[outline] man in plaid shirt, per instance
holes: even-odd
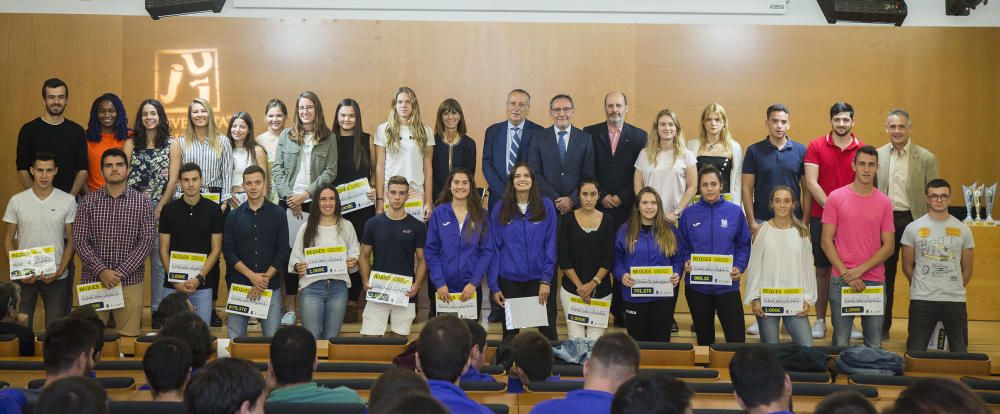
[[[149,255],[156,235],[152,204],[148,197],[126,185],[129,163],[126,153],[117,147],[105,151],[101,158],[101,172],[106,182],[105,186],[83,197],[78,206],[73,240],[83,264],[81,283],[101,282],[107,289],[122,284],[125,307],[113,311],[120,335],[139,336],[144,294],[143,284],[144,270],[144,259]],[[109,312],[98,312],[103,322],[107,322]]]

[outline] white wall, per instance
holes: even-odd
[[[593,23],[733,24],[788,25],[827,25],[816,0],[789,0],[785,14],[752,14],[754,3],[769,4],[771,0],[497,0],[229,0],[219,17],[315,18],[326,19],[471,21],[503,21]],[[38,13],[146,15],[143,0],[0,0],[0,13]],[[908,0],[909,13],[904,26],[961,26],[1000,27],[1000,3],[981,6],[968,17],[945,16],[943,0]],[[693,6],[709,12],[689,12]],[[666,9],[683,12],[662,12]]]

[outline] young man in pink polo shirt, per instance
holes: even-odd
[[[878,166],[878,157],[876,149],[868,144],[859,148],[855,155],[853,165],[855,176],[853,183],[833,191],[827,198],[822,218],[822,248],[833,267],[828,300],[832,309],[831,319],[834,329],[833,346],[848,346],[854,316],[841,316],[842,288],[849,287],[858,293],[871,286],[884,287],[885,280],[884,261],[892,254],[894,241],[894,228],[892,204],[888,197],[874,188],[874,181]],[[881,344],[882,315],[861,316],[864,345],[878,348]]]

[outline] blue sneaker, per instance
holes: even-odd
[[[296,313],[293,311],[289,311],[282,316],[281,321],[280,320],[281,325],[294,325],[296,320]]]

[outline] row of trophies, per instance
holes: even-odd
[[[965,222],[968,225],[993,226],[999,224],[993,218],[991,214],[995,198],[997,187],[997,182],[988,187],[983,184],[974,183],[969,186],[962,185],[964,199],[967,211]],[[985,206],[985,212],[981,212],[981,208]]]

